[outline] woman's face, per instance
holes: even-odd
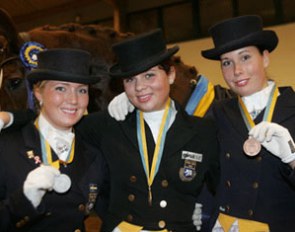
[[[170,88],[170,84],[174,83],[175,75],[175,69],[172,65],[168,74],[159,66],[155,66],[145,72],[141,73],[137,75],[123,80],[125,91],[128,97],[132,104],[140,110],[144,112],[149,112],[161,110],[165,108],[165,105],[169,97]]]
[[[266,49],[262,55],[256,46],[249,46],[247,47],[241,48],[221,55],[221,67],[224,79],[228,86],[237,94],[241,96],[248,96],[263,89],[263,88],[267,86],[267,80],[266,69],[269,64],[269,53]]]
[[[58,129],[65,130],[69,129],[79,121],[87,109],[89,99],[88,90],[88,85],[68,82],[56,81],[46,81],[39,87],[35,88],[34,92],[36,97],[41,104],[41,111],[44,116],[54,127]]]

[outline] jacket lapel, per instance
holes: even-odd
[[[295,95],[293,90],[289,87],[281,87],[280,89],[279,87],[280,95],[277,100],[277,103],[275,107],[275,111],[273,116],[273,120],[271,120],[280,124],[284,121],[294,116],[295,114]]]
[[[123,131],[128,139],[130,140],[130,144],[131,144],[138,150],[137,132],[136,127],[136,110],[133,110],[135,111],[128,115],[125,121],[120,121],[119,123]]]
[[[100,152],[97,150],[93,150],[85,146],[86,144],[82,142],[81,143],[82,139],[76,132],[75,139],[75,148],[74,159],[72,163],[73,164],[69,164],[69,168],[68,173],[71,177],[73,183],[74,182],[79,183],[80,179],[83,178],[88,169],[93,162],[96,156],[96,152]],[[70,165],[74,165],[73,166],[73,168],[70,168]]]
[[[192,124],[188,118],[189,117],[182,109],[178,109],[175,120],[171,127],[169,129],[166,136],[166,140],[164,150],[164,155],[167,156],[174,153],[183,147],[184,144],[188,143],[189,140],[198,133],[203,133],[199,131],[198,132],[198,128],[195,128],[193,122]]]
[[[24,147],[20,149],[20,156],[24,158],[31,166],[35,168],[39,166],[41,164],[42,160],[42,154],[40,144],[40,140],[39,133],[35,126],[34,125],[32,121],[31,123],[27,124],[22,130],[23,137],[24,141]],[[37,161],[40,160],[40,162]]]
[[[248,129],[242,117],[238,103],[238,99],[237,98],[233,98],[226,102],[226,104],[221,104],[221,109],[219,110],[223,110],[232,126],[237,132],[239,134],[240,134],[243,138],[245,134],[248,134]]]

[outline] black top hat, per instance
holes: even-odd
[[[275,49],[278,43],[278,38],[275,32],[270,30],[263,30],[262,20],[260,16],[254,15],[248,15],[229,19],[216,24],[209,29],[209,33],[211,34],[215,47],[215,48],[207,50],[202,50],[202,56],[209,59],[215,60],[219,60],[221,55],[228,52],[244,47],[249,46],[256,46],[263,50],[265,49],[270,52]]]
[[[143,72],[169,58],[179,50],[179,47],[177,46],[167,49],[162,30],[161,29],[157,29],[150,32],[139,35],[125,40],[116,44],[112,47],[114,52],[118,59],[118,63],[112,66],[109,71],[110,76],[115,77],[121,77],[123,78],[133,76]]]
[[[27,74],[27,78],[31,84],[44,80],[54,80],[61,81],[78,83],[87,84],[92,84],[98,81],[97,77],[91,76],[90,69],[91,55],[86,51],[78,49],[62,48],[56,48],[42,51],[37,54],[38,60],[38,67]]]

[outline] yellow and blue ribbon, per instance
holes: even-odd
[[[151,187],[153,183],[155,177],[158,171],[159,167],[162,157],[166,135],[168,128],[172,111],[170,105],[171,99],[169,98],[166,104],[159,131],[154,152],[151,170],[149,164],[147,146],[145,130],[143,115],[143,112],[138,110],[137,113],[137,135],[140,153],[142,162],[147,179],[148,184],[149,196],[149,204],[153,203],[152,202],[152,194]]]
[[[279,93],[279,91],[275,84],[274,85],[271,91],[264,113],[263,117],[263,121],[271,122],[273,115],[275,106]],[[248,129],[249,130],[256,125],[255,124],[255,123],[251,117],[241,97],[240,96],[238,97],[240,112],[241,110],[242,117]]]

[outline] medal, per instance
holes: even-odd
[[[55,178],[54,184],[53,187],[54,191],[58,193],[64,193],[68,191],[70,189],[71,185],[71,180],[68,175],[64,174],[62,174],[56,177]]]
[[[261,148],[261,144],[255,139],[251,137],[250,137],[244,142],[243,149],[246,155],[251,156],[255,156],[260,152]]]
[[[263,121],[271,122],[274,111],[274,110],[279,93],[278,89],[275,84],[274,84],[270,93],[263,116]],[[257,140],[252,137],[250,137],[244,142],[243,147],[243,149],[246,155],[251,156],[256,156],[261,150],[261,145]],[[241,97],[238,97],[239,104],[237,105],[239,106],[242,117],[248,129],[249,130],[255,126],[255,123],[251,117]]]

